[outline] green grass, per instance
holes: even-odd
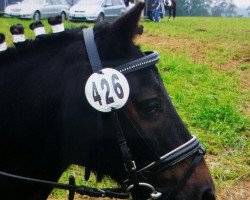
[[[250,51],[250,19],[242,18],[207,18],[183,17],[169,23],[165,20],[161,23],[155,23],[147,21],[143,21],[144,29],[144,35],[136,40],[137,44],[141,45],[144,50],[154,49],[160,52],[161,59],[158,67],[167,90],[178,112],[189,129],[193,134],[197,135],[207,149],[208,155],[207,161],[215,182],[218,189],[222,189],[233,183],[237,183],[241,181],[250,181],[250,133],[249,105],[250,99],[249,85]],[[21,20],[0,18],[0,32],[7,34],[7,41],[10,47],[12,38],[9,32],[10,25],[17,23],[22,23],[25,27],[26,36],[29,38],[34,38],[33,32],[28,29],[28,25],[32,22]],[[83,181],[83,168],[74,166],[64,173],[61,179],[62,182],[67,182],[68,175],[75,174],[78,178],[76,182],[80,184],[96,186],[94,176],[91,176],[91,180],[87,183]],[[109,187],[116,184],[106,177],[104,183],[99,187]],[[72,24],[66,20],[65,25],[67,28],[84,25],[82,24]],[[52,193],[56,197],[66,193],[56,190]],[[47,31],[52,32],[46,21],[44,21]],[[86,24],[90,26],[93,24]]]
[[[227,72],[219,72],[217,70],[204,65],[192,64],[188,59],[181,57],[176,60],[171,61],[171,56],[177,56],[161,52],[161,61],[159,65],[164,82],[169,93],[177,109],[185,120],[188,126],[195,129],[201,129],[212,134],[216,137],[223,139],[215,143],[219,148],[226,147],[241,148],[246,146],[246,137],[244,134],[238,135],[247,129],[247,121],[241,113],[237,111],[237,102],[240,101],[239,97],[235,90],[239,81],[236,75],[231,75],[229,76]],[[168,72],[164,73],[164,66],[168,66]]]
[[[187,58],[170,53],[161,52],[161,61],[159,65],[164,83],[178,112],[191,131],[198,136],[201,141],[206,147],[210,155],[215,155],[217,164],[210,168],[216,183],[218,187],[224,187],[227,180],[245,180],[250,178],[249,169],[249,119],[240,111],[239,102],[243,102],[246,104],[244,97],[241,97],[240,92],[236,90],[240,80],[236,73],[230,73],[227,71],[220,71],[215,68],[200,64],[194,64]],[[168,71],[163,70],[168,65]]]
[[[169,24],[165,20],[161,23],[154,23],[147,21],[143,23],[148,30],[147,30],[151,35],[155,35],[160,36],[166,39],[166,44],[168,40],[170,43],[170,48],[172,48],[171,40],[177,41],[178,48],[172,49],[180,54],[180,52],[186,55],[190,55],[190,50],[196,51],[196,53],[202,53],[204,57],[202,60],[197,60],[203,63],[217,65],[226,64],[230,65],[229,61],[233,61],[236,59],[248,59],[250,55],[249,49],[250,49],[249,43],[250,31],[250,22],[249,18],[222,18],[202,17],[198,18],[192,17],[184,17],[180,18],[177,18],[176,22],[171,21]],[[184,42],[189,48],[184,48],[184,44],[180,44],[180,42]],[[248,65],[249,67],[249,60]]]
[[[167,22],[165,17],[161,23],[153,23],[147,20],[146,19],[143,23],[153,35],[163,35],[168,36],[166,35],[176,36],[189,37],[194,39],[198,39],[211,41],[215,40],[225,42],[232,41],[239,42],[239,41],[243,42],[247,42],[249,40],[250,22],[249,18],[224,18],[202,17],[181,17],[176,19],[176,21]]]
[[[95,175],[92,173],[89,180],[87,181],[84,180],[84,173],[85,169],[82,167],[74,165],[73,165],[69,167],[67,171],[64,172],[59,181],[60,182],[64,183],[68,183],[68,178],[73,175],[75,177],[76,185],[83,185],[88,187],[107,188],[117,187],[117,184],[114,182],[108,177],[104,177],[101,183],[97,183],[96,180]],[[54,189],[51,196],[59,198],[63,196],[67,195],[67,192],[63,190],[55,189]]]
[[[208,160],[212,159],[210,165],[210,169],[214,178],[217,188],[221,189],[230,184],[245,180],[250,181],[250,169],[249,165],[250,161],[250,133],[249,107],[250,95],[249,91],[250,43],[250,19],[228,18],[177,18],[177,21],[168,23],[165,21],[162,23],[143,22],[145,33],[147,36],[156,38],[152,41],[145,39],[138,39],[138,43],[142,45],[143,49],[155,49],[160,52],[161,58],[160,62],[158,66],[166,88],[178,112],[192,133],[196,134],[207,149],[209,155]]]

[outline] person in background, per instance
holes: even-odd
[[[124,0],[124,3],[126,7],[129,7],[129,0]]]
[[[130,10],[129,9],[129,4],[130,0],[123,0],[126,7],[126,11]]]
[[[173,20],[175,19],[176,15],[176,1],[174,0],[164,0],[164,6],[167,12],[167,9],[169,13],[169,17],[168,21],[170,21],[171,16],[172,12],[173,9]]]
[[[162,17],[166,16],[166,12],[164,4],[165,0],[160,0],[161,7],[162,13]]]
[[[160,0],[155,0],[154,3],[153,5],[152,3],[153,10],[153,14],[152,12],[153,16],[153,20],[156,22],[160,22],[160,18],[159,13],[160,7],[161,5]]]

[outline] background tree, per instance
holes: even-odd
[[[177,14],[180,16],[207,16],[209,15],[210,5],[212,4],[212,0],[176,0],[177,6]]]
[[[236,11],[237,7],[232,1],[232,0],[226,5],[225,14],[228,18],[229,17],[236,16],[237,12]]]
[[[211,15],[214,16],[235,16],[236,14],[236,10],[237,6],[233,3],[233,0],[213,0],[213,2],[211,8]]]
[[[248,16],[250,16],[250,5],[249,5],[246,10],[248,11]]]
[[[182,16],[187,16],[188,14],[187,6],[186,4],[186,0],[176,0],[176,9],[177,15]]]
[[[193,16],[208,16],[209,14],[210,6],[212,2],[212,0],[186,0],[186,5],[188,13],[188,15]]]

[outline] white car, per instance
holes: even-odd
[[[38,21],[43,18],[53,17],[59,15],[61,15],[63,20],[66,19],[69,13],[69,6],[66,2],[65,0],[24,0],[20,3],[19,3],[12,5],[6,7],[5,12],[5,16],[10,17],[16,17],[21,18],[34,19]]]
[[[123,0],[80,0],[80,1],[70,8],[69,19],[72,21],[113,21],[120,16],[126,12],[126,7],[124,4]]]

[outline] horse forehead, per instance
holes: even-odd
[[[128,76],[127,79],[128,79],[132,95],[133,94],[137,94],[139,93],[140,95],[144,94],[148,94],[148,95],[152,94],[152,95],[157,93],[158,90],[159,92],[159,82],[157,78],[156,73],[151,69],[147,69],[149,70],[143,70],[135,72]]]

